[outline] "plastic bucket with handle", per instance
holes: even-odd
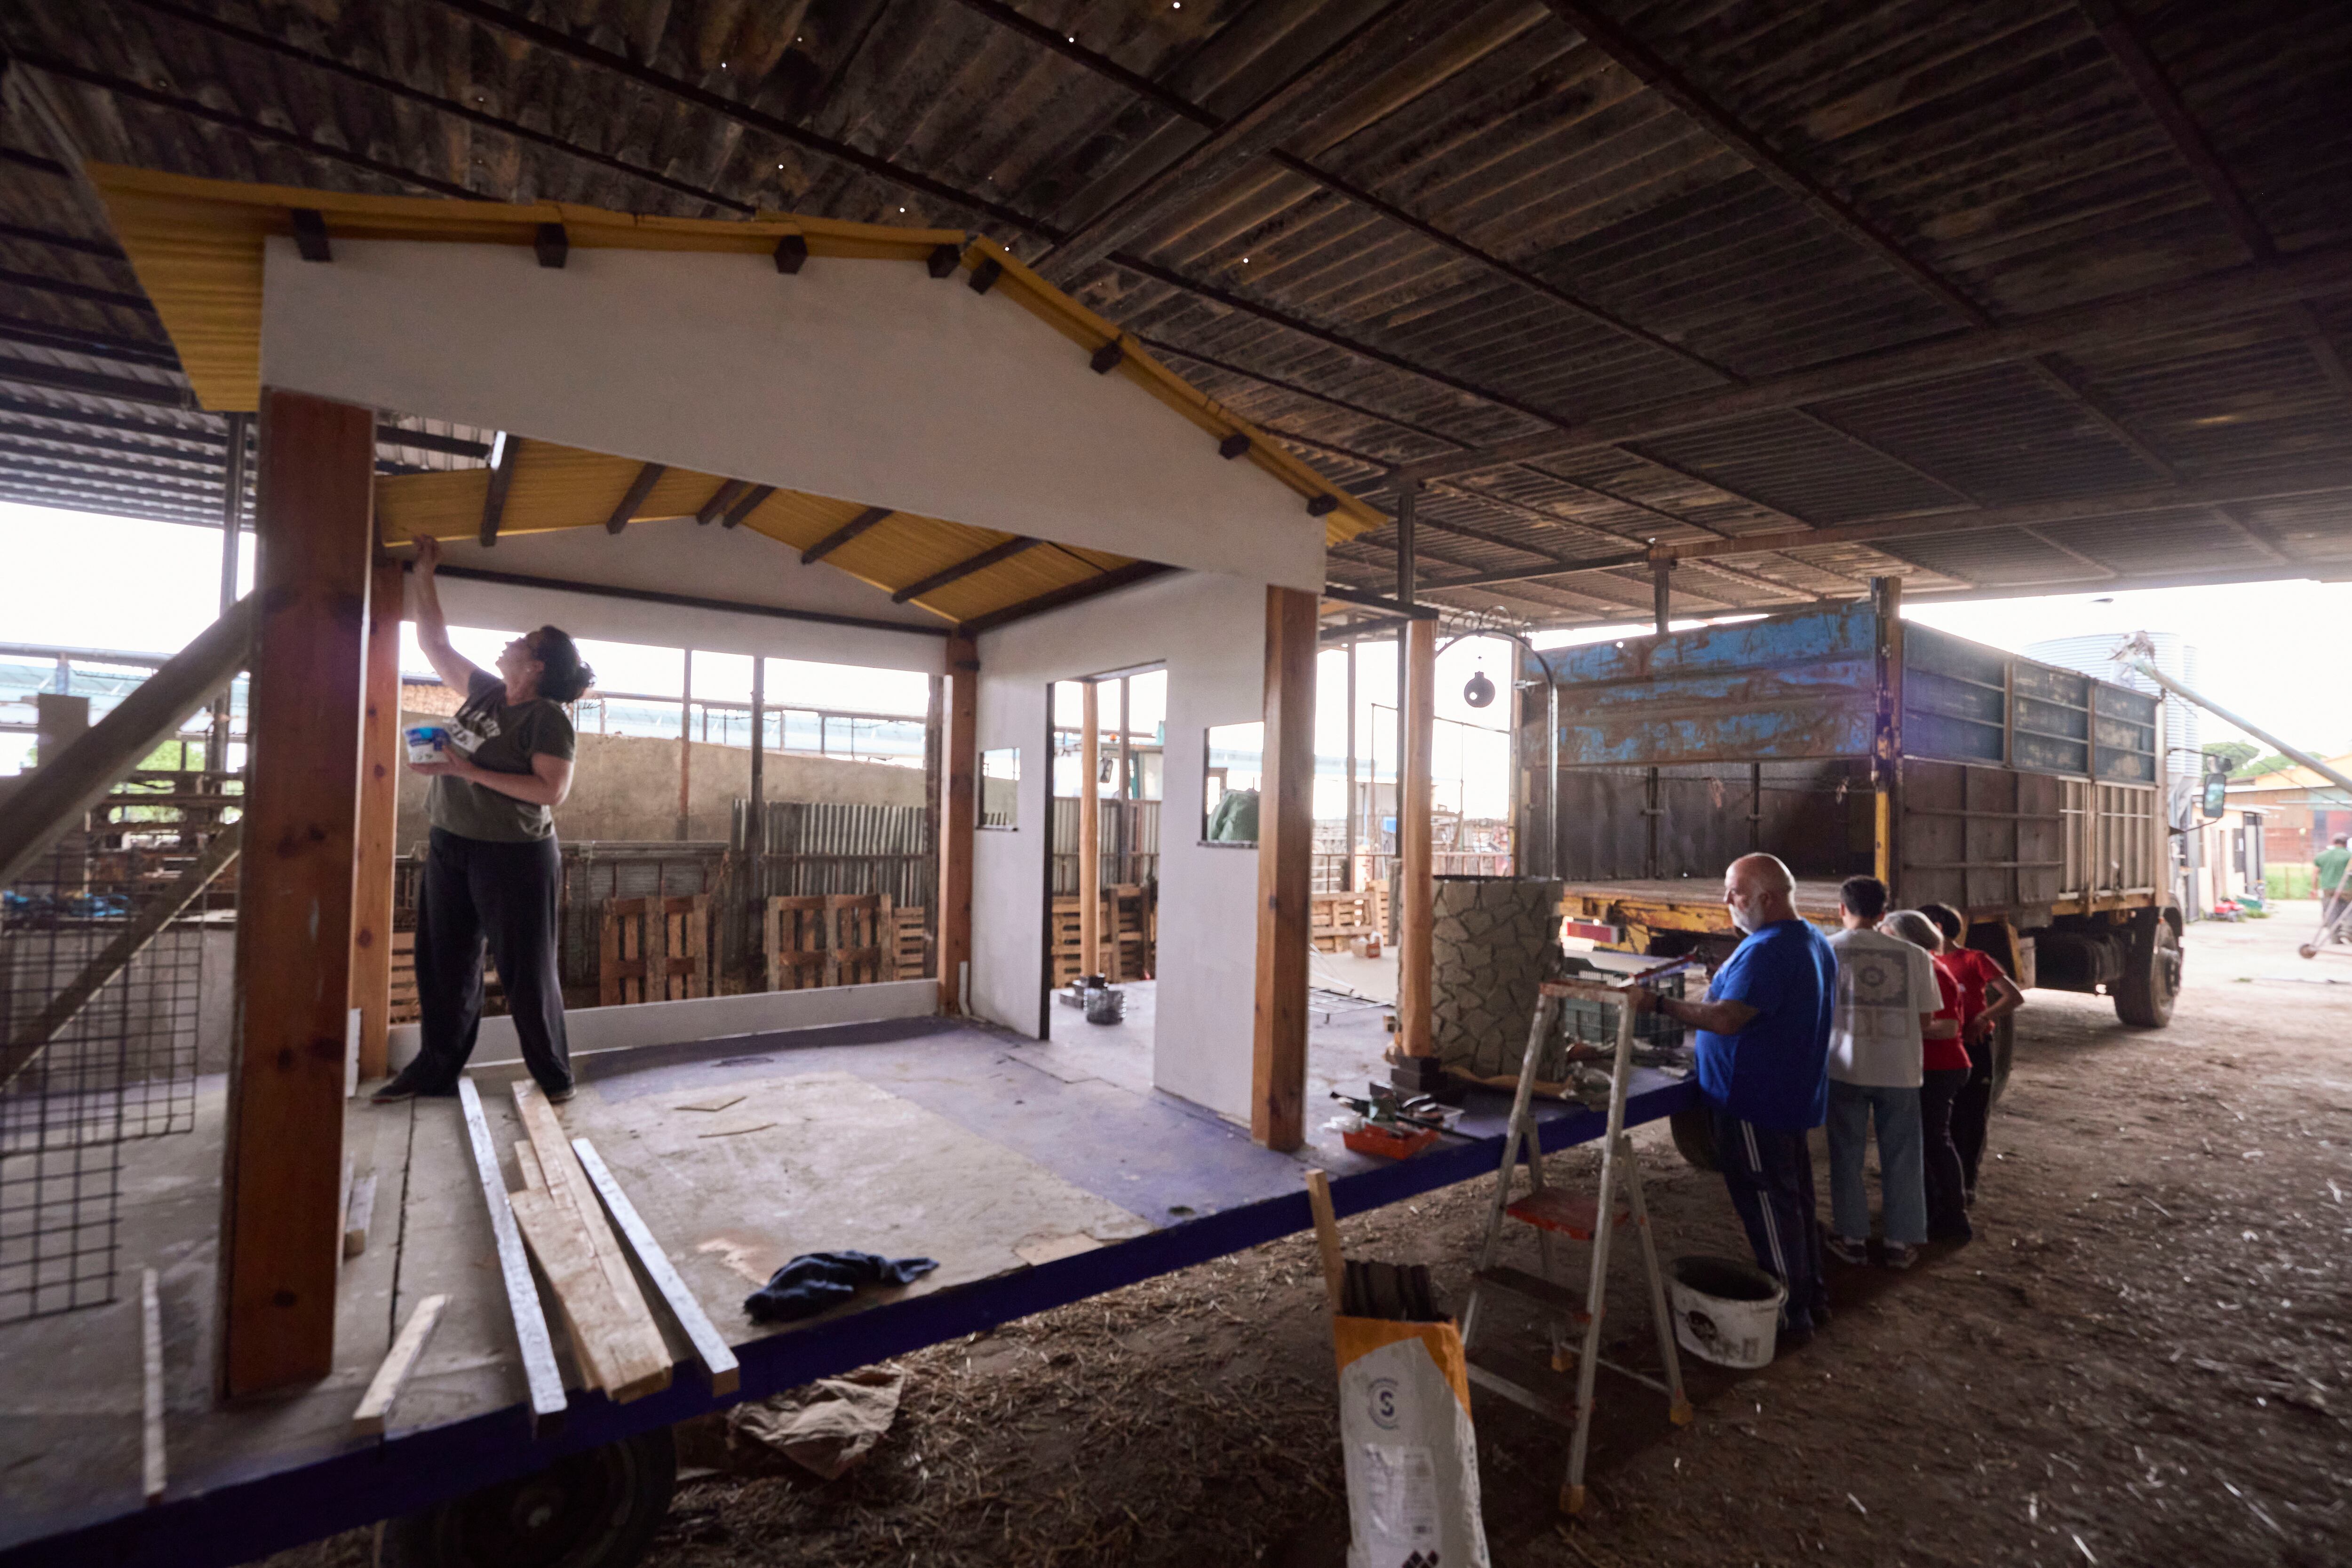
[[[1780,1280],[1748,1262],[1717,1257],[1685,1256],[1672,1262],[1668,1288],[1676,1339],[1682,1347],[1701,1359],[1726,1367],[1750,1369],[1767,1366],[1773,1360],[1779,1320],[1788,1291]]]

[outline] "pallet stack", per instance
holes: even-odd
[[[929,965],[924,908],[896,905],[888,895],[774,896],[767,900],[761,924],[762,969],[768,991],[869,984],[921,976]]]
[[[600,941],[599,1005],[609,1005],[701,997],[712,994],[712,963],[709,933],[709,895],[611,899],[604,902]]]
[[[1139,884],[1118,884],[1105,888],[1102,925],[1106,977],[1113,983],[1150,979],[1155,972],[1156,926],[1156,890]],[[1062,896],[1053,900],[1050,950],[1054,986],[1061,987],[1081,977],[1084,972],[1080,941],[1081,910],[1078,896]]]
[[[1311,945],[1318,951],[1330,952],[1345,952],[1353,939],[1384,933],[1387,928],[1388,884],[1380,880],[1360,890],[1309,894],[1309,931]]]

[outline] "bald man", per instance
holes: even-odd
[[[1782,861],[1759,853],[1736,859],[1726,872],[1724,903],[1744,941],[1712,977],[1704,1003],[1634,992],[1636,1009],[1658,1011],[1698,1030],[1696,1051],[1699,1089],[1713,1114],[1718,1163],[1759,1265],[1785,1282],[1789,1293],[1782,1318],[1783,1342],[1802,1345],[1827,1315],[1812,1167],[1806,1133],[1824,1121],[1828,1092],[1827,1062],[1837,963],[1826,940],[1793,909],[1794,879]]]

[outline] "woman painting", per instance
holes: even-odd
[[[560,1102],[573,1093],[555,946],[561,859],[551,812],[568,795],[573,771],[575,731],[562,705],[577,699],[594,679],[569,635],[549,625],[508,642],[491,675],[458,655],[450,643],[436,585],[436,541],[418,540],[415,593],[419,645],[445,683],[463,695],[442,760],[410,766],[431,780],[425,803],[431,835],[419,892],[415,952],[421,1037],[420,1055],[373,1097],[379,1103],[451,1093],[476,1042],[483,1001],[484,941],[504,987],[525,1063],[550,1100]]]

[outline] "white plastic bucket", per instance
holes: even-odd
[[[1768,1365],[1773,1359],[1780,1311],[1788,1295],[1784,1284],[1746,1261],[1709,1256],[1687,1256],[1675,1259],[1669,1270],[1668,1292],[1677,1342],[1685,1350],[1705,1361],[1728,1367],[1752,1370]]]
[[[431,763],[445,761],[448,731],[442,726],[425,725],[407,728],[404,734],[408,761],[416,763]]]

